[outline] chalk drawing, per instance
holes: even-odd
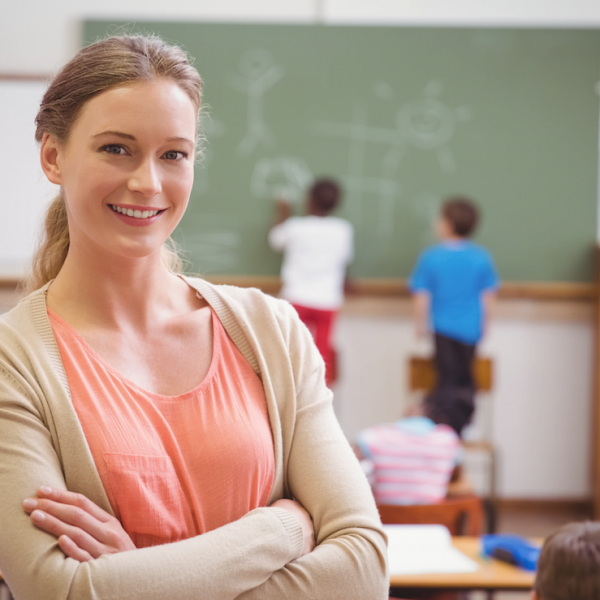
[[[345,185],[354,192],[349,198],[349,215],[353,221],[357,222],[363,219],[362,210],[365,196],[376,197],[378,232],[378,240],[382,245],[392,238],[394,227],[395,204],[401,193],[401,187],[395,179],[396,170],[405,151],[406,143],[395,129],[384,128],[367,125],[366,111],[358,106],[353,109],[351,121],[346,123],[322,122],[313,124],[311,130],[314,135],[346,139],[349,141],[348,154],[348,174],[344,179]],[[383,145],[387,147],[377,175],[365,174],[365,159],[369,144]]]
[[[458,122],[467,120],[471,118],[471,112],[469,108],[463,106],[453,110],[437,98],[443,90],[443,84],[438,80],[431,80],[422,92],[422,97],[399,108],[396,117],[396,126],[401,136],[410,144],[418,148],[429,150],[435,150],[441,170],[447,173],[454,173],[457,169],[455,160],[447,144],[453,136]]]
[[[304,161],[297,157],[287,156],[272,158],[262,158],[258,160],[254,168],[251,180],[251,192],[254,197],[261,198],[285,199],[291,202],[299,202],[303,200],[307,189],[312,181],[312,174]]]
[[[394,123],[389,127],[372,126],[367,123],[366,111],[360,107],[355,107],[349,122],[332,122],[326,121],[314,123],[309,127],[313,135],[348,140],[348,174],[345,180],[349,188],[353,190],[352,201],[349,211],[352,219],[359,221],[362,217],[362,204],[365,195],[376,196],[379,241],[392,238],[394,227],[395,204],[401,199],[402,189],[397,180],[398,169],[403,158],[411,147],[435,152],[441,172],[451,174],[457,171],[456,161],[448,144],[454,135],[458,124],[472,118],[471,109],[465,105],[452,110],[439,99],[444,87],[440,80],[432,79],[425,87],[420,98],[402,105],[398,108]],[[365,154],[371,151],[371,144],[383,147],[385,151],[379,166],[379,174],[365,173]],[[394,90],[388,82],[378,81],[373,84],[373,91],[380,99],[388,101],[394,99]]]
[[[258,146],[262,145],[267,148],[273,148],[275,144],[275,138],[265,122],[263,115],[263,101],[265,93],[279,81],[285,73],[284,68],[276,63],[272,55],[267,50],[256,48],[248,51],[241,57],[239,65],[239,72],[229,77],[230,86],[247,95],[247,133],[238,145],[237,150],[240,155],[247,156]]]
[[[381,81],[377,81],[373,86],[373,91],[380,99],[385,100],[391,100],[394,96],[394,92],[392,87],[389,83]]]

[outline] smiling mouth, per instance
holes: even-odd
[[[161,213],[167,209],[155,210],[146,210],[142,211],[137,209],[133,209],[110,204],[109,205],[113,211],[123,215],[139,219],[149,218]]]

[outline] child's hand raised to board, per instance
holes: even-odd
[[[292,207],[290,202],[285,199],[281,198],[276,201],[276,217],[275,215],[276,224],[280,224],[286,220],[291,216],[292,212]]]

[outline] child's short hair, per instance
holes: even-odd
[[[334,210],[339,203],[341,194],[340,186],[336,181],[327,178],[323,178],[315,181],[310,189],[309,194],[311,200],[316,208],[322,213],[327,214]]]
[[[540,555],[534,589],[542,600],[598,600],[600,596],[600,522],[580,522],[567,524],[547,538]]]
[[[461,197],[453,197],[445,201],[441,210],[442,215],[450,224],[455,234],[461,237],[467,237],[474,232],[479,220],[479,211],[475,204],[467,198]]]

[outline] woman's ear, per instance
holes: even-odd
[[[58,158],[60,150],[59,144],[55,137],[46,132],[43,135],[40,151],[40,160],[42,169],[50,182],[61,186],[61,173]]]

